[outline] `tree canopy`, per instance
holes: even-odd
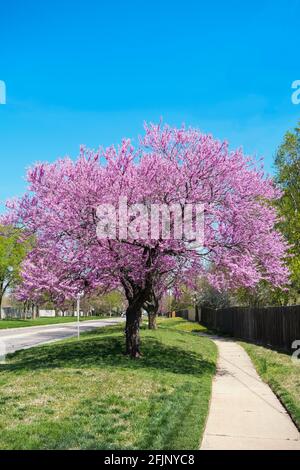
[[[123,140],[119,147],[112,147],[95,152],[82,148],[77,161],[66,158],[50,164],[41,163],[34,166],[27,174],[28,190],[24,197],[9,204],[9,212],[4,219],[6,223],[24,227],[28,234],[36,236],[37,243],[23,264],[23,285],[19,292],[20,296],[37,298],[48,290],[61,302],[81,291],[88,292],[100,287],[108,289],[123,287],[128,302],[126,331],[127,351],[135,357],[139,355],[138,325],[142,307],[151,297],[155,283],[168,281],[167,272],[176,273],[174,284],[193,286],[200,275],[217,289],[242,286],[253,287],[263,279],[279,287],[287,281],[288,273],[283,261],[286,245],[281,234],[274,229],[277,219],[276,210],[269,202],[281,197],[272,180],[266,177],[251,158],[244,156],[241,150],[230,151],[227,143],[218,141],[196,129],[173,128],[159,124],[146,126],[144,136],[135,148],[129,140]],[[197,220],[194,211],[190,212],[192,226],[196,232],[183,230],[181,237],[165,237],[159,222],[157,236],[153,236],[152,205],[176,207],[185,218],[189,206],[201,205],[204,209],[204,227],[202,245],[197,244]],[[120,210],[120,198],[126,199],[125,215],[118,213],[119,226],[115,236],[99,237],[99,224],[102,220],[98,208],[105,205],[114,210]],[[141,213],[151,222],[145,228]],[[175,230],[175,218],[170,217],[170,227]],[[124,219],[127,223],[125,235],[121,225]]]
[[[300,121],[297,127],[292,131],[287,132],[282,143],[277,152],[275,162],[277,172],[276,176],[276,180],[279,186],[282,190],[282,197],[275,202],[282,218],[279,224],[280,229],[289,243],[291,256],[288,260],[288,264],[291,272],[291,278],[292,282],[291,291],[296,300],[300,293]]]
[[[20,274],[21,264],[32,245],[31,239],[22,240],[22,231],[11,226],[0,226],[0,309],[1,311],[2,300],[4,295],[8,289],[14,288],[17,284],[21,282],[21,278]]]

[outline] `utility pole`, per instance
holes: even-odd
[[[77,296],[77,336],[79,341],[80,335],[80,300],[82,296],[83,298],[83,293],[78,293]]]

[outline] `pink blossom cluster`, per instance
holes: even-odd
[[[163,289],[172,278],[177,288],[183,283],[192,285],[200,277],[205,277],[209,283],[218,289],[255,286],[260,280],[266,280],[276,286],[282,286],[288,282],[288,271],[284,263],[287,246],[280,233],[275,229],[277,218],[272,202],[281,195],[271,178],[265,177],[262,169],[257,167],[253,159],[245,156],[241,150],[230,151],[227,143],[218,141],[196,129],[145,124],[145,133],[135,148],[129,140],[123,140],[120,146],[94,151],[82,148],[76,161],[66,157],[53,163],[38,163],[27,173],[28,191],[22,198],[7,203],[8,211],[1,223],[13,224],[23,228],[26,235],[35,237],[35,247],[24,262],[22,269],[23,283],[18,292],[19,297],[38,300],[47,292],[59,303],[81,291],[88,292],[98,288],[110,289],[122,286],[129,296],[134,296],[134,288],[140,289],[150,280]],[[127,198],[129,204],[181,204],[204,204],[204,242],[201,249],[191,247],[187,240],[141,239],[97,239],[97,209],[100,204],[118,205],[120,196]]]

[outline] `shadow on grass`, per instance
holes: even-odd
[[[165,344],[151,336],[142,337],[142,347],[143,357],[134,361],[124,354],[124,335],[114,327],[108,327],[105,332],[100,328],[95,335],[95,331],[85,333],[79,342],[72,339],[66,342],[43,346],[17,352],[11,355],[8,363],[0,365],[0,371],[18,372],[67,367],[82,368],[86,369],[90,368],[108,366],[124,369],[157,369],[179,374],[186,374],[199,375],[207,373],[213,373],[215,367],[213,361],[206,360],[201,353],[186,350],[184,343],[181,347]],[[176,343],[182,344],[178,337]]]

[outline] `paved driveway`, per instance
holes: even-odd
[[[22,349],[33,347],[45,343],[56,341],[75,336],[77,335],[77,322],[73,322],[71,323],[39,326],[9,329],[0,330],[0,355],[10,353]],[[89,331],[97,328],[115,324],[125,321],[121,318],[113,318],[106,320],[93,320],[80,322],[80,332]]]

